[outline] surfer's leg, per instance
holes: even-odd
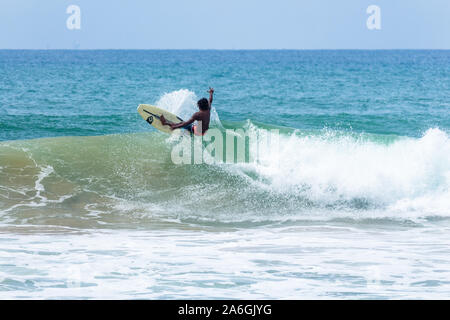
[[[193,131],[192,129],[193,134],[198,136],[202,134],[199,133],[198,126],[193,126]]]
[[[201,132],[198,125],[194,125],[192,128],[192,133],[195,135],[200,136],[204,136],[206,134],[206,130],[205,132]]]

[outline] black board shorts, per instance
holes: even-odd
[[[193,129],[193,125],[192,123],[188,125],[183,127],[183,129],[184,129],[191,133],[192,134],[194,133]]]

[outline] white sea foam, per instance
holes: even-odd
[[[181,90],[174,91],[167,93],[163,94],[160,98],[156,103],[156,106],[175,114],[182,118],[184,120],[188,120],[192,115],[194,113],[198,111],[197,103],[198,99],[195,93],[187,89],[179,89]],[[211,123],[218,125],[220,125],[220,120],[217,112],[213,104],[211,111]]]
[[[252,299],[349,298],[357,299],[410,298],[443,298],[450,294],[448,244],[450,240],[448,230],[441,228],[414,228],[407,230],[368,230],[343,227],[311,226],[288,228],[254,228],[230,232],[199,232],[195,230],[117,230],[85,232],[78,234],[74,230],[59,228],[51,232],[41,227],[24,226],[17,232],[27,232],[26,236],[0,233],[0,265],[0,299],[58,299],[62,298],[95,299],[202,299],[219,298]]]
[[[395,211],[419,211],[423,213],[449,216],[450,212],[450,142],[448,134],[438,129],[429,129],[420,139],[403,138],[390,143],[385,143],[346,136],[337,137],[329,134],[310,136],[300,136],[295,134],[280,137],[279,153],[272,152],[273,148],[262,152],[258,163],[237,165],[244,173],[251,171],[257,173],[255,181],[258,185],[280,193],[296,193],[304,195],[309,200],[326,205],[347,201],[363,200],[368,201],[377,206],[387,207]],[[254,128],[250,130],[263,130]]]
[[[34,185],[34,190],[29,190],[25,189],[23,190],[15,188],[15,189],[10,188],[2,186],[2,189],[8,189],[12,192],[16,192],[26,196],[26,191],[34,191],[34,195],[30,197],[24,202],[17,203],[8,208],[1,211],[1,214],[4,215],[19,207],[44,207],[50,203],[60,203],[73,196],[70,194],[61,196],[57,199],[53,200],[49,199],[45,196],[45,187],[43,183],[44,180],[54,173],[54,168],[49,165],[43,166],[39,166],[33,158],[33,157],[30,153],[28,156],[30,160],[34,163],[34,167],[39,168],[39,172],[36,176],[36,179]],[[29,150],[22,148],[25,153],[29,153]]]

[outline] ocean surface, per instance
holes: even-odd
[[[226,299],[413,299],[450,298],[450,51],[188,51],[126,51],[30,51],[0,50],[0,299]],[[172,163],[173,140],[147,124],[135,110],[140,103],[154,104],[188,119],[210,85],[216,90],[213,106],[213,128],[263,133],[273,129],[280,131],[279,148],[264,152],[264,161],[182,165]]]

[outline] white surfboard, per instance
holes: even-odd
[[[183,121],[182,119],[174,114],[167,111],[151,105],[144,104],[140,104],[137,109],[138,112],[144,120],[155,128],[161,131],[169,134],[176,133],[180,134],[180,129],[173,130],[167,125],[163,125],[160,120],[160,115],[164,115],[165,119],[171,122],[175,123],[179,123]]]

